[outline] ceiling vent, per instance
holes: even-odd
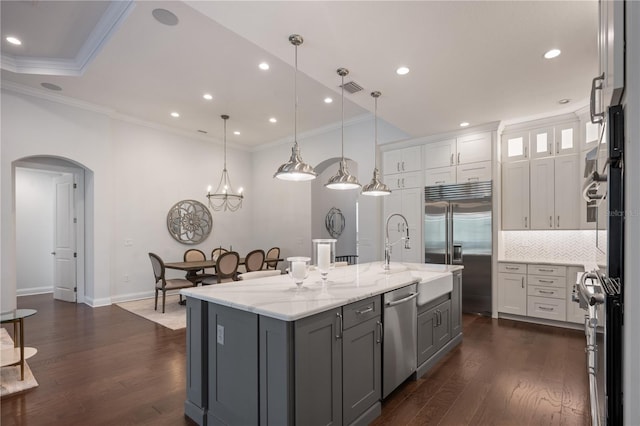
[[[344,90],[352,94],[363,90],[363,87],[353,81],[349,81],[351,82],[344,83]]]

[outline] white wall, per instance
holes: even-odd
[[[186,246],[171,239],[166,227],[166,214],[175,202],[189,198],[206,202],[204,195],[209,184],[215,187],[219,180],[222,166],[222,146],[212,141],[182,135],[110,117],[109,112],[79,108],[58,102],[2,90],[1,161],[0,182],[2,193],[0,214],[2,243],[1,260],[2,311],[14,309],[16,301],[16,242],[12,162],[32,156],[49,156],[65,158],[86,167],[87,222],[89,231],[85,239],[87,247],[93,248],[93,256],[86,259],[86,300],[92,306],[153,294],[153,279],[147,252],[154,251],[167,260],[181,260]],[[211,237],[198,246],[206,252],[219,245],[230,246],[242,253],[254,247],[251,218],[254,207],[250,153],[228,148],[228,166],[234,185],[243,186],[247,196],[243,209],[234,213],[214,213],[214,226]],[[124,246],[125,239],[132,239],[131,247]]]
[[[290,158],[292,139],[272,144],[257,151],[252,155],[253,183],[255,194],[253,213],[253,221],[261,232],[256,232],[256,242],[263,247],[276,246],[281,247],[281,257],[300,255],[311,256],[312,227],[311,220],[311,182],[289,182],[271,178],[280,165]],[[358,179],[364,185],[371,180],[374,161],[373,143],[374,139],[373,116],[345,123],[345,156],[358,163]],[[359,262],[378,260],[382,259],[381,233],[382,197],[359,196],[359,219],[360,231]],[[303,160],[314,166],[329,158],[340,156],[340,125],[298,136]],[[378,124],[378,142],[382,143],[407,138],[406,134],[379,119]]]
[[[95,193],[100,195],[95,200],[95,223],[107,224],[112,220],[113,188],[111,184],[113,173],[112,151],[109,139],[110,131],[110,120],[106,115],[80,109],[3,90],[2,95],[0,181],[1,196],[0,223],[2,239],[1,261],[2,311],[15,308],[16,280],[15,198],[12,162],[30,156],[45,155],[72,159],[95,173],[93,181]],[[109,286],[111,275],[110,226],[97,226],[93,237],[94,259],[87,259],[87,276],[91,278],[86,296],[90,302],[110,299]]]
[[[236,212],[212,212],[213,228],[209,237],[200,244],[187,246],[176,241],[169,234],[166,223],[167,214],[172,205],[181,200],[190,199],[199,201],[206,205],[206,189],[208,185],[217,186],[223,167],[222,148],[216,144],[173,134],[121,121],[114,121],[112,125],[115,144],[115,162],[118,172],[115,176],[115,198],[112,248],[115,266],[111,289],[112,299],[116,301],[133,297],[145,297],[153,287],[152,270],[148,254],[153,251],[166,261],[181,261],[184,251],[189,248],[198,248],[208,254],[219,245],[226,247],[233,246],[241,255],[253,249],[251,215],[254,193],[251,182],[250,153],[228,149],[227,167],[235,189],[242,186],[246,196],[243,207]],[[184,272],[167,270],[167,277],[184,277]],[[131,240],[132,246],[125,246],[125,240]]]
[[[53,270],[54,264],[51,252],[54,246],[54,216],[55,198],[54,183],[53,179],[62,174],[22,168],[16,168],[15,174],[16,200],[16,233],[19,237],[16,242],[17,268],[16,272],[17,282],[17,295],[53,292]]]

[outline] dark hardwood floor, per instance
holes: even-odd
[[[49,295],[18,297],[18,307],[35,308],[38,314],[25,320],[25,342],[37,348],[39,353],[28,362],[40,386],[24,393],[3,398],[1,404],[1,425],[192,425],[182,414],[185,395],[185,330],[173,331],[136,316],[115,306],[96,308],[56,301]],[[408,381],[385,400],[381,416],[374,425],[585,425],[589,423],[587,385],[583,332],[473,316],[464,316],[464,342],[437,365],[434,370],[416,381]]]

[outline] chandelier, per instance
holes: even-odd
[[[221,117],[224,121],[224,165],[221,177],[217,188],[215,192],[211,193],[212,186],[207,187],[207,196],[210,208],[215,211],[236,211],[242,207],[243,195],[243,189],[241,186],[236,194],[233,189],[227,168],[226,155],[226,122],[230,117],[227,115],[221,115]]]

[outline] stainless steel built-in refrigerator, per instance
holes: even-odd
[[[425,263],[448,264],[460,264],[464,266],[462,288],[462,308],[463,312],[490,315],[492,310],[491,283],[492,233],[492,181],[449,185],[431,186],[425,187],[424,230],[425,254]]]

